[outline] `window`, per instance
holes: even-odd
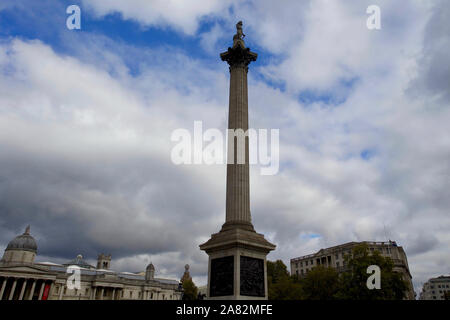
[[[335,254],[335,259],[338,260],[339,258],[339,254]]]
[[[151,299],[153,299],[153,293],[151,293]]]
[[[305,266],[308,266],[308,261],[305,261]]]
[[[300,267],[303,267],[303,262],[300,262]]]
[[[57,286],[59,285],[55,286],[55,294],[58,294],[59,292],[59,286]]]
[[[336,262],[336,267],[339,267],[339,262]]]
[[[311,259],[310,264],[313,265],[313,260],[312,261]]]

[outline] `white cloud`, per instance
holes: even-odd
[[[117,12],[121,14],[124,19],[129,19],[137,21],[144,26],[148,26],[164,28],[170,27],[190,35],[194,34],[198,27],[200,19],[206,18],[210,15],[217,14],[226,10],[231,2],[218,0],[204,1],[163,0],[154,0],[150,1],[142,0],[131,0],[127,1],[113,0],[108,1],[96,0],[83,0],[83,4],[94,11],[97,15],[102,16]]]

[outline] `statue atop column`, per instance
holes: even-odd
[[[244,24],[240,20],[236,25],[237,32],[233,37],[233,46],[229,47],[227,51],[220,54],[221,60],[228,62],[230,67],[237,66],[241,66],[245,67],[245,70],[248,70],[248,66],[252,61],[256,61],[257,57],[256,53],[250,51],[250,48],[246,48],[243,38],[246,36],[243,32],[242,25]]]
[[[237,32],[233,37],[233,48],[234,48],[239,45],[243,48],[245,48],[245,44],[243,39],[245,36],[245,34],[243,32],[242,25],[243,25],[242,21],[239,21],[236,25]]]

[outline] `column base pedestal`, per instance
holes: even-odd
[[[216,300],[267,300],[268,295],[267,284],[267,277],[266,256],[270,251],[275,249],[276,246],[267,241],[262,234],[256,233],[250,223],[241,223],[225,223],[220,232],[212,235],[210,240],[200,246],[200,249],[205,251],[209,255],[207,299]]]

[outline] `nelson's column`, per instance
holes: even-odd
[[[236,143],[239,138],[234,136],[229,141],[228,154],[232,161],[228,160],[227,167],[226,200],[226,220],[219,233],[212,234],[211,239],[199,247],[209,255],[208,274],[208,286],[207,295],[208,299],[268,299],[267,283],[266,255],[277,247],[265,239],[263,235],[255,232],[251,221],[249,191],[249,143],[248,136],[245,136],[245,144]],[[247,81],[248,65],[257,58],[257,54],[245,47],[242,29],[242,21],[236,25],[237,31],[233,38],[233,46],[225,52],[220,54],[221,59],[229,64],[230,78],[229,113],[229,119],[228,128],[234,130],[241,128],[245,133],[248,129],[248,94]],[[237,149],[237,148],[241,145],[245,151],[245,160]]]

